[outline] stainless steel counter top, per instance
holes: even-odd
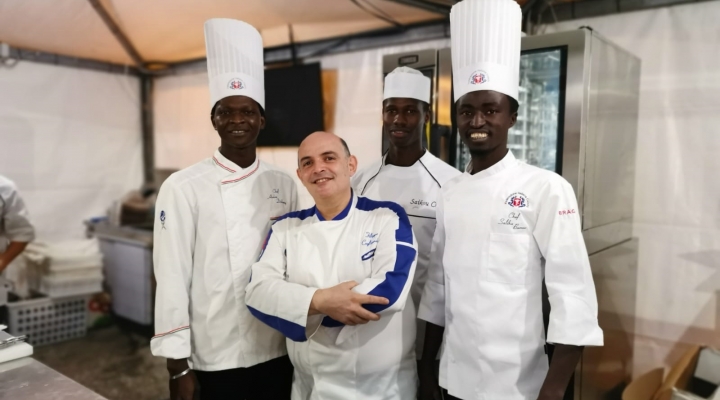
[[[44,400],[106,400],[105,398],[65,376],[30,357],[24,358],[0,364],[0,399]]]
[[[148,247],[152,247],[153,243],[153,233],[152,229],[141,229],[132,227],[112,225],[105,221],[97,223],[86,223],[88,230],[88,234],[97,237],[101,239],[105,239],[124,242],[130,244],[138,245]]]

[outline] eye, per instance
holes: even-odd
[[[245,115],[254,115],[255,113],[254,111],[250,110],[246,111],[245,110]]]
[[[489,110],[485,113],[488,115],[492,115],[497,113],[499,111],[492,109],[490,110]]]
[[[410,114],[414,114],[418,111],[414,110],[407,110],[407,113]]]
[[[326,161],[331,161],[335,160],[335,157],[333,156],[328,156],[324,159],[326,159]]]
[[[310,165],[311,163],[311,161],[307,160],[309,161],[304,161],[302,164],[303,167],[306,167]]]
[[[469,111],[463,111],[462,110],[461,115],[466,116],[470,116],[471,114],[471,112]]]

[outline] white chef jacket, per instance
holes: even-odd
[[[245,289],[250,277],[250,267],[257,258],[262,244],[273,219],[296,208],[297,187],[289,175],[257,159],[249,168],[241,168],[216,151],[213,157],[173,174],[163,183],[156,202],[154,238],[154,269],[157,282],[155,313],[155,335],[151,342],[151,351],[156,356],[176,359],[189,358],[192,369],[212,371],[252,366],[285,355],[286,351],[282,335],[264,325],[251,315],[245,305]]]
[[[408,215],[418,244],[418,259],[411,294],[415,304],[419,304],[426,280],[432,240],[436,225],[435,212],[441,187],[449,180],[461,174],[458,170],[436,157],[426,150],[423,156],[413,166],[405,167],[385,164],[386,156],[355,174],[352,180],[352,185],[358,195],[385,201],[390,201],[400,204]],[[421,359],[424,341],[425,321],[417,320],[416,347],[416,358]]]
[[[246,302],[252,313],[259,319],[283,333],[287,338],[288,353],[295,368],[292,400],[414,400],[416,395],[416,365],[414,351],[416,310],[412,300],[407,301],[416,264],[416,245],[407,216],[399,205],[389,202],[380,202],[353,195],[346,208],[331,221],[327,221],[313,208],[288,214],[273,225],[260,258],[252,267],[252,279],[247,288]],[[390,305],[366,305],[366,309],[380,314],[382,319],[357,326],[344,326],[331,318],[320,315],[307,316],[311,300],[317,289],[331,287],[350,280],[359,282],[354,291],[388,298]]]
[[[500,162],[474,175],[466,173],[444,185],[438,202],[437,219],[429,276],[419,308],[419,318],[440,326],[445,326],[444,349],[441,360],[440,383],[452,395],[465,400],[505,400],[536,399],[548,370],[548,361],[544,352],[545,336],[542,314],[541,287],[545,277],[551,309],[547,338],[548,343],[584,346],[602,346],[603,335],[597,321],[597,301],[587,253],[582,234],[576,198],[571,186],[557,174],[520,162],[509,152]]]
[[[19,195],[15,183],[6,177],[0,175],[0,253],[5,251],[9,242],[31,242],[35,237],[35,233],[34,228],[30,221],[29,214],[23,201]]]

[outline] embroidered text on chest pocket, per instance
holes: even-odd
[[[515,285],[524,285],[528,283],[529,275],[528,267],[530,236],[522,234],[490,233],[489,241],[488,262],[485,277],[486,281]]]

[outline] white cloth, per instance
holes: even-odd
[[[521,37],[522,13],[519,5],[513,0],[466,0],[452,6],[450,14],[452,62],[453,72],[453,89],[455,102],[469,92],[483,90],[493,90],[507,95],[518,100],[521,47]]]
[[[385,77],[384,82],[383,101],[392,98],[410,98],[419,100],[430,104],[431,80],[419,71],[408,67],[397,67]]]
[[[385,157],[356,173],[353,177],[352,183],[355,190],[359,195],[381,200],[395,202],[402,206],[408,215],[418,246],[418,259],[411,294],[415,304],[419,304],[427,277],[431,246],[436,224],[435,213],[437,202],[441,187],[449,180],[462,173],[426,151],[419,161],[409,167],[400,167],[392,165],[385,165]],[[421,359],[424,341],[425,321],[417,320],[416,358]]]
[[[415,304],[408,297],[416,264],[416,246],[408,218],[402,208],[395,203],[375,201],[354,195],[346,208],[331,221],[325,221],[315,208],[291,213],[276,222],[268,235],[265,248],[259,260],[252,268],[252,279],[247,289],[246,301],[254,316],[286,335],[289,356],[295,368],[292,400],[322,399],[327,400],[414,400],[416,395],[416,363],[414,353],[415,329]],[[331,318],[320,315],[307,316],[315,290],[330,287],[351,280],[359,282],[354,291],[389,298],[390,305],[367,305],[366,309],[380,314],[382,319],[357,326],[344,326]]]
[[[437,220],[429,274],[419,309],[419,318],[445,327],[444,350],[441,360],[440,383],[452,395],[466,400],[495,399],[517,400],[536,399],[548,370],[547,357],[544,352],[545,336],[542,314],[541,291],[543,277],[546,281],[551,309],[546,342],[582,346],[602,346],[603,335],[597,321],[597,301],[587,253],[582,234],[576,199],[571,186],[557,174],[520,162],[509,151],[502,161],[474,175],[466,173],[444,185],[438,203]]]
[[[258,321],[249,313],[244,303],[246,285],[250,278],[250,267],[256,260],[272,220],[294,209],[297,198],[296,185],[289,175],[257,159],[249,168],[241,168],[216,151],[213,157],[171,175],[162,185],[156,204],[156,218],[154,234],[154,267],[157,284],[155,311],[155,335],[151,342],[152,353],[157,356],[178,359],[190,357],[191,366],[197,370],[210,371],[252,366],[287,354],[282,336]]]
[[[216,18],[205,21],[205,35],[211,106],[226,96],[242,95],[252,98],[264,109],[265,105],[264,74],[264,55],[262,38],[259,32],[252,26],[242,21],[222,18]]]
[[[0,174],[0,253],[4,252],[10,241],[21,242],[31,242],[35,237],[35,230],[30,220],[28,211],[20,195],[14,182]]]

